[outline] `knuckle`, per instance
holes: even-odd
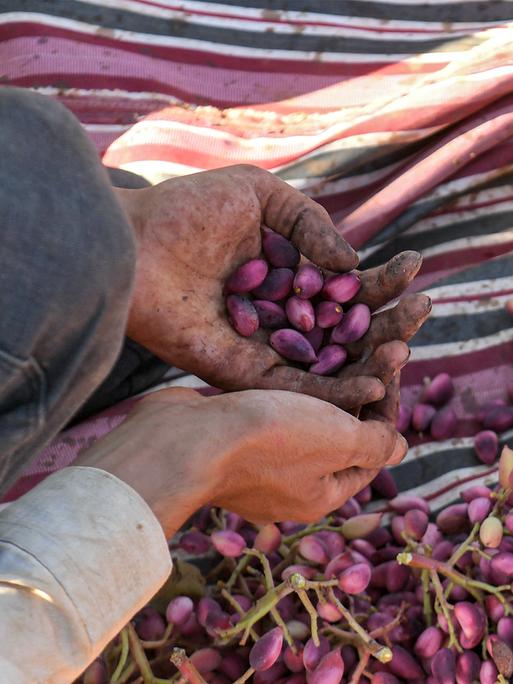
[[[271,173],[255,165],[247,163],[239,164],[234,167],[234,168],[239,170],[243,173],[251,176],[258,177],[262,177],[267,176],[265,177],[273,176]]]

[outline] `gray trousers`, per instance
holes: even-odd
[[[112,191],[109,175],[100,163],[96,151],[76,119],[65,108],[49,98],[18,89],[5,87],[0,88],[0,475],[0,495],[10,487],[27,464],[69,421],[81,418],[129,395],[164,373],[167,366],[124,336],[135,265],[135,245],[133,233]],[[113,182],[121,186],[134,186],[132,178],[122,172],[111,171]]]

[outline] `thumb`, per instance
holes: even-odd
[[[408,445],[404,437],[390,424],[381,420],[370,420],[362,421],[358,420],[351,445],[352,449],[352,461],[351,465],[366,469],[381,468],[387,465],[397,465],[402,461],[408,451]]]
[[[358,265],[358,255],[337,231],[327,211],[320,205],[272,174],[271,173],[255,173],[255,191],[260,201],[262,212],[262,222],[270,228],[286,237],[311,261],[322,268],[338,272],[350,271]]]

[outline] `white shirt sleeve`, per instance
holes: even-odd
[[[74,680],[137,611],[154,595],[170,574],[172,564],[166,540],[158,521],[142,498],[128,485],[107,472],[95,468],[78,466],[66,468],[50,476],[28,493],[0,511],[0,683],[5,684],[68,684]]]

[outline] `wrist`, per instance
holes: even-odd
[[[237,416],[218,401],[221,397],[203,398],[192,390],[174,389],[155,393],[143,399],[124,422],[78,458],[74,465],[90,466],[102,469],[117,477],[133,488],[147,503],[161,524],[168,539],[200,507],[214,499],[222,484],[224,464],[229,461],[231,452],[237,449],[243,430]]]
[[[142,236],[143,226],[143,219],[142,221],[143,212],[142,208],[146,200],[147,191],[152,188],[144,188],[132,189],[111,187],[118,201],[130,222],[133,227],[137,241],[139,242]]]

